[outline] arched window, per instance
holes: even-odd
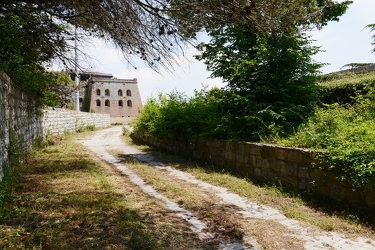
[[[101,106],[101,101],[100,100],[96,100],[96,106]]]
[[[110,101],[109,100],[105,100],[105,106],[109,107],[110,105]]]
[[[101,93],[100,89],[97,89],[96,91],[96,95],[99,96],[101,95]]]
[[[123,96],[123,92],[120,88],[120,90],[118,90],[118,96]]]
[[[132,95],[131,90],[127,90],[126,93],[127,96],[131,96]]]
[[[121,100],[118,101],[118,106],[123,107],[123,101]]]
[[[110,92],[107,88],[105,91],[105,96],[110,96]]]
[[[130,107],[132,107],[132,101],[130,100],[127,101],[127,106]]]

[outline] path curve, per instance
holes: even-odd
[[[222,203],[238,207],[238,213],[242,214],[245,218],[256,218],[274,221],[283,225],[293,232],[292,236],[305,241],[305,249],[311,250],[332,249],[375,250],[375,243],[373,240],[364,238],[348,239],[344,235],[333,232],[325,232],[312,227],[306,227],[306,225],[296,220],[288,218],[279,211],[273,208],[247,201],[246,199],[236,194],[229,192],[226,188],[218,187],[197,179],[193,175],[172,168],[154,160],[152,156],[143,152],[132,146],[125,144],[121,138],[122,132],[122,127],[117,126],[98,131],[90,138],[81,142],[87,147],[108,163],[114,166],[131,180],[135,184],[141,188],[143,192],[155,198],[162,200],[167,208],[190,224],[191,230],[196,233],[201,240],[212,239],[213,235],[207,232],[207,226],[190,212],[156,191],[153,187],[146,185],[144,181],[137,175],[131,171],[117,159],[109,151],[114,149],[122,151],[126,155],[133,157],[154,167],[166,170],[173,177],[196,185],[207,190],[213,191]],[[249,240],[245,245],[234,242],[228,242],[221,245],[220,249],[230,249],[234,250],[245,249],[261,249],[256,240]]]

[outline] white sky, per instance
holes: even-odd
[[[347,11],[341,18],[339,22],[331,22],[320,31],[312,31],[313,39],[317,41],[313,44],[320,46],[322,50],[326,50],[313,57],[316,61],[330,64],[322,68],[322,73],[327,73],[340,70],[341,67],[348,63],[360,63],[375,62],[375,55],[371,52],[373,48],[370,30],[364,27],[371,23],[375,23],[375,0],[354,0]],[[173,75],[169,73],[158,74],[149,69],[141,63],[136,65],[138,69],[136,70],[123,59],[121,52],[109,47],[104,42],[96,41],[86,50],[96,59],[92,61],[92,70],[111,74],[118,78],[137,78],[141,95],[143,102],[150,96],[156,96],[158,92],[168,93],[175,89],[189,96],[193,95],[194,89],[201,90],[203,85],[214,86],[224,86],[220,79],[208,79],[209,75],[204,64],[191,58],[191,63],[184,62],[182,67],[176,69]]]

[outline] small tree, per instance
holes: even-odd
[[[228,127],[236,128],[238,134],[233,136],[257,139],[261,137],[292,132],[294,128],[300,124],[311,111],[316,101],[316,88],[314,81],[320,65],[312,60],[311,56],[318,52],[318,48],[311,46],[309,41],[305,35],[299,33],[279,34],[269,36],[252,32],[234,27],[224,27],[210,33],[212,39],[209,43],[202,46],[202,54],[196,58],[203,60],[207,67],[212,72],[212,76],[221,78],[228,84],[220,97],[226,110],[226,121]]]
[[[311,112],[316,100],[316,88],[314,81],[321,64],[315,62],[310,58],[318,52],[318,48],[311,45],[310,39],[301,31],[312,26],[323,27],[328,21],[337,20],[344,13],[351,1],[346,1],[341,4],[323,0],[305,2],[296,0],[297,1],[278,1],[274,13],[288,13],[288,7],[295,11],[290,15],[296,18],[285,22],[281,19],[269,20],[268,24],[275,23],[282,23],[288,25],[282,27],[281,31],[262,30],[242,24],[228,24],[211,28],[209,33],[212,38],[210,42],[199,46],[202,52],[197,58],[205,63],[212,76],[221,78],[229,85],[220,93],[215,94],[221,101],[224,112],[223,120],[225,131],[235,131],[231,136],[254,139],[282,136],[294,131],[294,128],[304,121],[305,117]],[[304,11],[305,18],[293,15]],[[260,15],[271,17],[267,13],[268,9]]]

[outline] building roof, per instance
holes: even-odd
[[[108,73],[95,72],[87,71],[83,71],[79,73],[81,74],[79,75],[83,75],[93,77],[108,78],[113,78],[113,75]]]

